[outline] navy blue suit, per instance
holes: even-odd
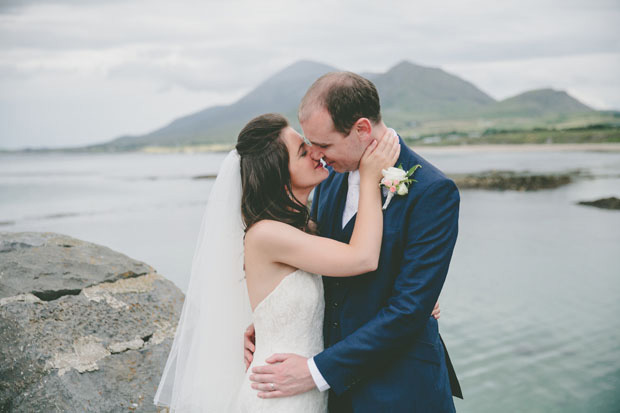
[[[313,357],[318,369],[331,387],[329,398],[330,412],[454,412],[452,394],[461,397],[459,385],[439,334],[437,321],[430,315],[445,281],[458,230],[459,194],[454,182],[445,177],[442,172],[411,150],[401,139],[401,153],[396,165],[402,165],[405,170],[417,164],[423,165],[414,173],[414,180],[407,195],[394,197],[384,213],[383,237],[378,269],[373,272],[346,278],[323,277],[325,292],[324,351]],[[328,178],[315,189],[312,215],[317,222],[320,235],[349,243],[356,216],[342,229],[342,218],[348,187],[348,173],[337,173],[332,170]]]

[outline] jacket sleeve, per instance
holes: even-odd
[[[314,357],[317,367],[336,394],[341,394],[357,382],[363,379],[394,358],[403,347],[402,343],[411,341],[425,326],[442,289],[447,273],[458,232],[459,192],[452,180],[444,179],[431,184],[408,212],[409,216],[404,221],[406,233],[402,264],[396,278],[392,294],[385,306],[369,321],[353,333]],[[416,219],[412,219],[414,211]]]

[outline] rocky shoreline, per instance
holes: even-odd
[[[460,189],[508,190],[525,191],[532,191],[548,189],[553,189],[571,183],[573,177],[581,174],[580,171],[576,171],[564,173],[553,173],[545,174],[528,172],[504,171],[492,170],[483,172],[471,174],[449,174],[448,177],[452,179]],[[191,176],[193,180],[212,179],[218,178],[216,174],[208,174],[204,175]]]
[[[152,402],[171,344],[184,299],[183,293],[172,283],[161,276],[150,266],[104,247],[55,233],[0,233],[0,411],[67,412],[134,411],[157,412]]]
[[[508,190],[525,191],[532,191],[557,188],[572,182],[572,177],[575,173],[544,174],[536,173],[492,170],[475,174],[453,174],[449,175],[460,189]]]
[[[603,209],[620,210],[620,199],[613,197],[604,198],[592,201],[581,201],[577,203],[580,205],[591,206]]]

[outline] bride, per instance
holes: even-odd
[[[382,234],[381,196],[379,186],[382,169],[393,166],[401,149],[395,134],[391,129],[378,141],[372,141],[360,161],[360,187],[359,206],[353,234],[349,245],[317,235],[306,205],[312,189],[327,177],[329,172],[308,155],[306,141],[278,114],[266,114],[251,120],[240,133],[236,147],[224,160],[210,194],[196,249],[186,298],[171,351],[154,400],[156,405],[169,406],[173,412],[327,412],[327,392],[311,391],[287,398],[261,399],[249,380],[241,355],[241,337],[246,326],[253,323],[257,339],[252,363],[263,364],[271,354],[292,352],[310,357],[322,351],[324,301],[321,275],[335,277],[353,276],[374,270],[378,263]],[[278,391],[274,384],[267,383],[261,391]]]

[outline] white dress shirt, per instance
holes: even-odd
[[[357,213],[359,200],[360,175],[358,169],[349,173],[348,178],[348,186],[347,197],[342,219],[342,228],[344,228],[351,219]],[[319,371],[312,357],[307,360],[309,370],[317,388],[321,391],[329,390],[330,386]]]
[[[359,198],[360,178],[360,174],[358,169],[349,173],[348,178],[348,189],[346,202],[342,218],[342,228],[344,228],[351,219],[358,211]]]

